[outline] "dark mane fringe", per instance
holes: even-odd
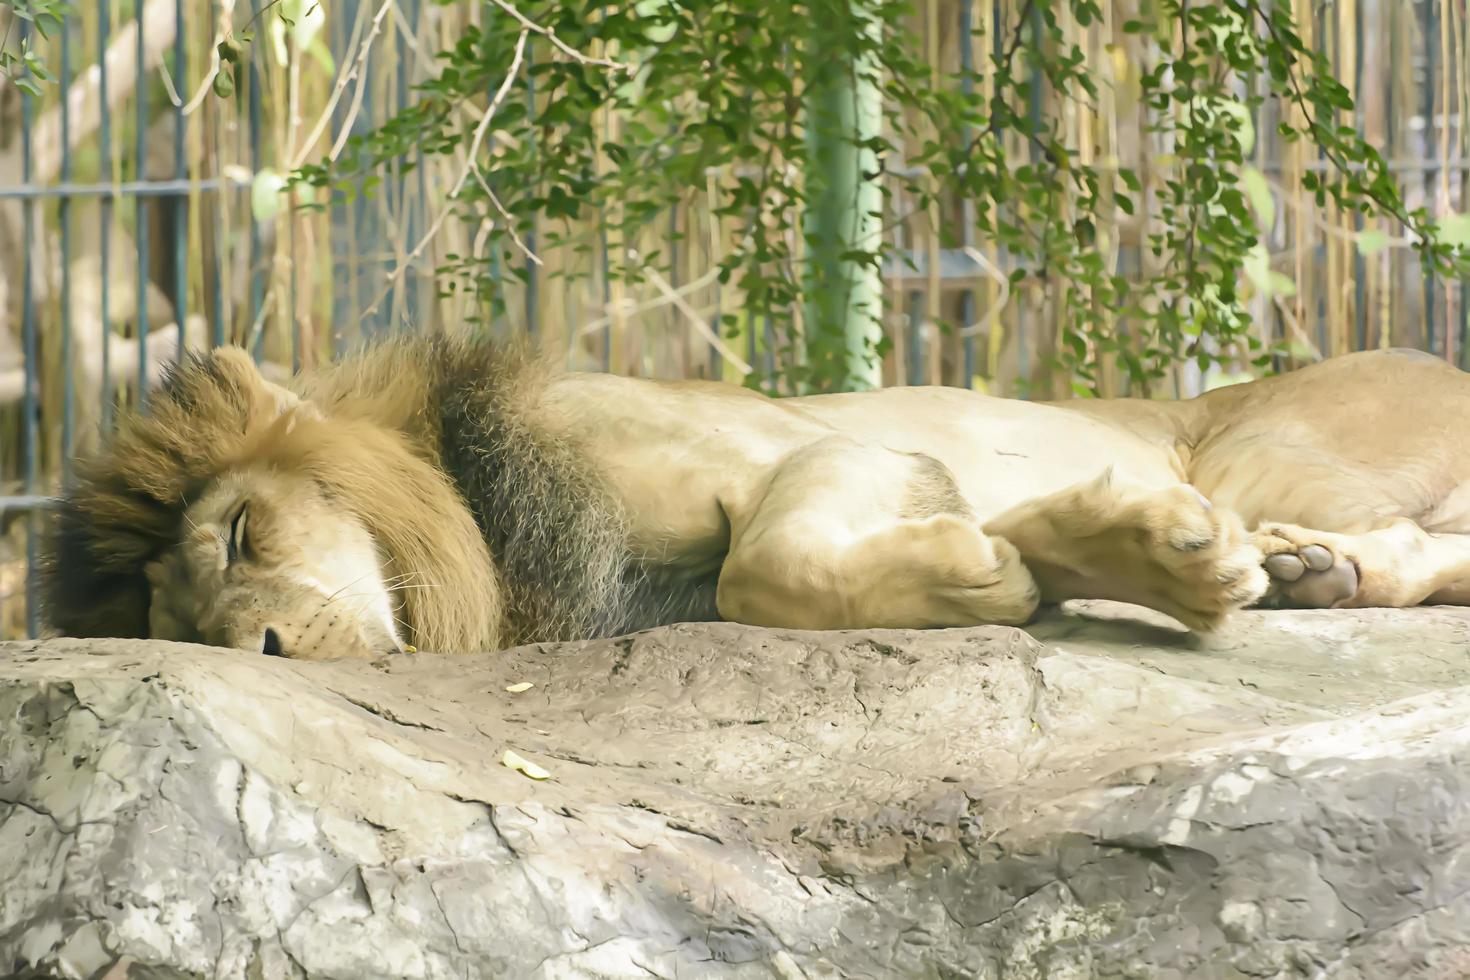
[[[626,525],[616,500],[600,485],[573,447],[555,439],[536,423],[549,372],[523,348],[496,347],[490,343],[447,339],[432,342],[438,377],[430,410],[440,430],[440,463],[456,482],[488,544],[505,588],[509,633],[516,643],[604,635],[618,617],[620,575],[627,552]]]
[[[543,397],[551,371],[521,347],[496,346],[486,342],[443,340],[436,342],[440,373],[435,409],[441,432],[441,463],[461,487],[500,571],[517,643],[610,636],[676,621],[714,618],[714,574],[691,576],[642,564],[630,552],[628,523],[622,508],[572,440],[558,439],[543,426]]]

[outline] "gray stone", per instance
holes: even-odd
[[[1470,969],[1470,609],[1245,613],[1219,636],[1197,638],[1126,608],[1088,603],[1029,629],[807,633],[713,624],[670,627],[616,640],[537,646],[472,657],[397,656],[374,662],[299,663],[172,643],[61,640],[0,645],[0,974],[77,977],[773,977],[993,977],[1464,977]],[[537,782],[501,763],[507,748],[551,773]]]

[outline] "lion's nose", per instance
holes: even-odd
[[[285,653],[280,635],[274,627],[266,627],[263,634],[261,649],[261,653],[267,656],[285,657]]]

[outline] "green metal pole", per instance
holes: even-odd
[[[880,387],[881,375],[877,346],[882,337],[882,282],[876,259],[864,262],[859,256],[876,256],[880,244],[882,197],[875,152],[864,145],[880,134],[882,104],[875,58],[842,44],[856,26],[874,44],[880,25],[872,13],[861,6],[864,0],[829,0],[814,7],[832,6],[832,17],[816,17],[806,56],[806,210],[802,218],[806,247],[803,288],[805,344],[808,366],[815,381],[831,388],[851,390]],[[848,30],[832,30],[833,23],[852,25]]]

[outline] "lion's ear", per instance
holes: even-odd
[[[253,408],[257,419],[265,422],[274,430],[275,423],[284,421],[287,432],[301,418],[320,420],[325,416],[317,406],[281,384],[270,379],[247,351],[239,347],[217,347],[200,360],[201,364],[210,365],[203,374],[223,380],[226,386],[239,392]]]
[[[274,398],[279,416],[290,416],[292,420],[302,418],[321,420],[325,417],[323,412],[311,401],[302,399],[295,393],[273,382],[262,379],[262,383],[265,389]]]

